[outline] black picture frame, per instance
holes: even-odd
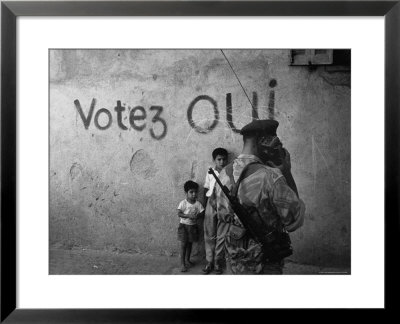
[[[395,309],[395,300],[391,298],[397,286],[398,281],[395,267],[389,266],[397,252],[392,242],[399,235],[399,132],[399,80],[400,68],[399,64],[400,52],[400,1],[392,1],[231,1],[139,1],[119,2],[103,1],[86,2],[36,1],[23,2],[5,1],[1,3],[1,318],[1,322],[12,323],[24,323],[35,322],[39,323],[136,322],[212,322],[227,321],[227,316],[232,320],[238,315],[263,316],[263,310],[213,310],[212,314],[199,310],[171,310],[85,309],[16,309],[16,194],[17,190],[16,175],[17,112],[16,107],[16,43],[17,39],[16,20],[18,16],[384,16],[385,20],[385,310]]]

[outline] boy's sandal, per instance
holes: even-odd
[[[182,266],[180,271],[183,272],[187,272],[188,271],[186,267],[187,266]]]
[[[203,270],[203,273],[208,274],[212,271],[213,267],[212,264],[208,264],[203,268],[202,272]]]

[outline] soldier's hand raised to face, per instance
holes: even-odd
[[[280,169],[283,174],[290,172],[291,168],[291,163],[290,154],[286,149],[282,147],[281,149],[282,151],[282,163],[281,165],[277,165],[275,164],[271,161],[267,161],[266,164],[271,167]]]

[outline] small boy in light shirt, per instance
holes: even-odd
[[[207,263],[203,270],[204,274],[209,274],[213,269],[216,274],[222,274],[221,262],[224,257],[224,245],[223,238],[217,238],[218,220],[215,199],[215,186],[218,185],[213,175],[208,173],[207,173],[204,186],[205,194],[204,202],[206,206],[204,222],[204,237]],[[216,148],[211,154],[215,164],[214,171],[218,176],[221,170],[226,166],[228,154],[227,150],[223,148]]]
[[[178,215],[180,219],[180,223],[178,229],[178,239],[181,243],[181,250],[180,254],[181,264],[181,272],[186,272],[190,266],[194,265],[190,258],[192,247],[192,243],[198,241],[199,233],[197,222],[197,218],[205,211],[202,205],[197,199],[199,184],[190,180],[184,184],[184,190],[186,194],[186,199],[180,202],[178,206]]]

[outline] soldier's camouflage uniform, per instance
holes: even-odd
[[[285,178],[279,169],[270,167],[263,165],[255,172],[242,180],[239,187],[238,196],[240,202],[244,207],[256,208],[259,213],[270,227],[276,228],[281,224],[289,232],[293,231],[300,227],[303,223],[305,207],[303,202],[298,198],[296,194],[287,184]],[[272,262],[265,259],[260,245],[246,235],[242,238],[236,240],[229,232],[237,227],[231,225],[233,224],[243,228],[243,226],[232,210],[229,201],[217,184],[216,195],[218,216],[219,220],[228,224],[229,229],[225,241],[227,267],[233,274],[278,274],[282,273],[283,265],[283,260]],[[261,163],[260,159],[253,155],[241,154],[233,162],[233,177],[235,182],[237,181],[243,168],[249,163],[257,161]],[[232,187],[230,177],[226,174],[227,166],[221,172],[219,177],[223,185],[227,186],[231,192]]]

